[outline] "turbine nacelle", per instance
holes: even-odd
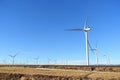
[[[85,28],[84,29],[85,33],[86,32],[91,30],[91,28],[89,27]]]

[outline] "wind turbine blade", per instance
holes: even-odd
[[[83,31],[83,29],[77,28],[73,29],[67,29],[64,31]]]
[[[7,55],[11,57],[13,56],[11,55]]]
[[[91,48],[93,47],[91,46],[89,40],[88,43],[89,47],[93,54],[94,52],[95,49]]]
[[[87,16],[84,24],[84,30],[87,26],[87,24],[88,18]]]
[[[17,56],[19,54],[17,53],[13,56]]]

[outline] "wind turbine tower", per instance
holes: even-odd
[[[86,16],[85,25],[84,23],[84,28],[83,29],[79,28],[72,29],[68,29],[65,31],[83,31],[85,33],[85,37],[86,41],[85,39],[86,45],[86,61],[88,66],[89,64],[89,45],[88,40],[89,42],[88,37],[88,32],[91,30],[90,27],[87,26],[87,24],[88,18]]]

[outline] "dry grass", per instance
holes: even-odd
[[[93,71],[95,72],[90,71],[86,71],[76,70],[66,70],[62,69],[64,70],[57,69],[59,70],[53,69],[54,70],[46,69],[41,69],[31,68],[17,67],[0,67],[0,73],[14,73],[27,74],[31,75],[36,74],[43,75],[58,76],[74,77],[87,77],[95,79],[94,78],[96,79],[97,78],[111,79],[115,78],[120,79],[120,72],[97,72]]]

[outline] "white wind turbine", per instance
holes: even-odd
[[[34,57],[35,63],[35,64],[39,64],[39,57],[35,58]]]
[[[14,60],[17,55],[17,54],[13,55],[8,55],[13,59],[12,63],[14,66]]]
[[[87,26],[87,22],[88,18],[86,16],[85,24],[84,25],[84,29],[79,28],[69,29],[65,30],[68,31],[83,31],[85,33],[85,37],[86,41],[85,39],[86,45],[86,57],[87,65],[89,65],[89,45],[88,40],[89,42],[88,37],[88,31],[92,30],[90,29],[91,28]]]
[[[96,45],[96,48],[91,49],[96,55],[96,63],[98,66],[98,49]]]
[[[107,58],[106,59],[107,65],[110,65],[110,59],[108,55],[106,54],[103,55]]]

